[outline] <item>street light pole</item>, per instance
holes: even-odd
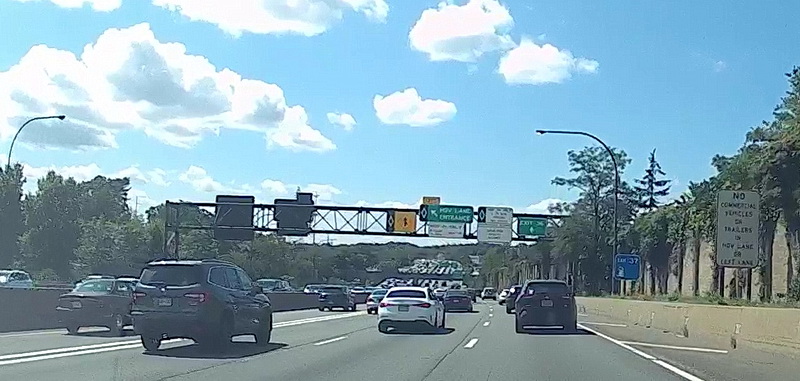
[[[30,123],[34,121],[40,120],[51,119],[58,119],[63,120],[67,117],[64,115],[54,115],[50,116],[43,116],[31,118],[21,125],[15,134],[10,144],[7,160],[7,165],[9,169],[12,167],[11,158],[12,153],[15,142],[21,131]]]
[[[535,130],[538,135],[551,134],[580,135],[591,138],[600,144],[607,152],[611,158],[614,168],[615,179],[614,180],[614,196],[613,219],[613,247],[611,273],[611,293],[614,294],[614,272],[613,259],[618,250],[618,210],[619,188],[620,177],[616,158],[610,147],[597,137],[589,133],[580,131],[554,130]]]

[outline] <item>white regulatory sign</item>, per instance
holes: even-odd
[[[440,222],[428,222],[428,237],[445,238],[464,238],[464,223]]]
[[[485,222],[495,224],[505,224],[510,226],[512,224],[513,214],[513,208],[503,207],[485,207]]]
[[[479,224],[477,230],[477,238],[479,242],[504,244],[512,242],[512,230],[510,224],[494,224],[486,223],[484,224]]]
[[[758,266],[758,243],[760,220],[760,196],[757,192],[745,191],[719,191],[717,202],[717,265],[727,267],[744,267],[751,268]]]

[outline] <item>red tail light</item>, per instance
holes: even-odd
[[[387,307],[392,306],[392,304],[387,302],[382,302],[378,305],[383,308]]]
[[[183,296],[189,299],[189,305],[197,305],[204,302],[208,299],[206,293],[188,293]]]
[[[431,304],[426,302],[426,303],[415,304],[414,306],[424,308],[430,308],[432,306]]]
[[[142,292],[135,292],[133,293],[134,303],[135,303],[140,300],[147,296],[146,295],[146,294]]]

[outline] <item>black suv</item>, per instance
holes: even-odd
[[[162,340],[172,338],[189,338],[202,345],[217,349],[225,348],[231,341],[232,336],[250,334],[254,335],[258,344],[264,345],[270,342],[272,327],[272,306],[261,287],[256,283],[240,268],[232,263],[214,259],[188,260],[164,259],[148,263],[142,272],[133,294],[134,302],[131,311],[135,332],[140,335],[146,351],[157,351]]]
[[[330,312],[334,308],[341,308],[344,310],[356,311],[356,301],[348,286],[332,285],[325,285],[318,290],[319,311],[323,311],[327,308]]]

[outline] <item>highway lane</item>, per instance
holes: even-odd
[[[305,311],[276,325],[271,346],[262,350],[250,343],[237,343],[223,358],[182,342],[166,344],[168,348],[157,355],[147,354],[137,344],[98,349],[98,353],[52,358],[44,356],[36,361],[21,363],[0,360],[0,378],[69,381],[91,379],[114,380],[194,380],[213,379],[260,380],[269,379],[292,380],[320,379],[329,380],[455,380],[495,379],[512,380],[677,380],[681,378],[661,367],[603,338],[589,334],[573,335],[519,335],[514,332],[512,315],[506,315],[503,308],[492,304],[478,304],[476,313],[448,313],[448,331],[435,334],[381,334],[377,332],[375,316],[361,312],[356,315],[352,313]],[[313,319],[337,315],[342,318],[321,321]]]
[[[127,342],[138,339],[129,328],[126,337],[112,337],[107,328],[87,327],[80,330],[78,335],[68,335],[66,329],[6,333],[0,334],[0,360],[4,355],[73,347],[99,345],[112,343]],[[274,324],[290,321],[301,321],[305,319],[341,314],[341,312],[320,312],[316,310],[303,310],[273,313]]]

